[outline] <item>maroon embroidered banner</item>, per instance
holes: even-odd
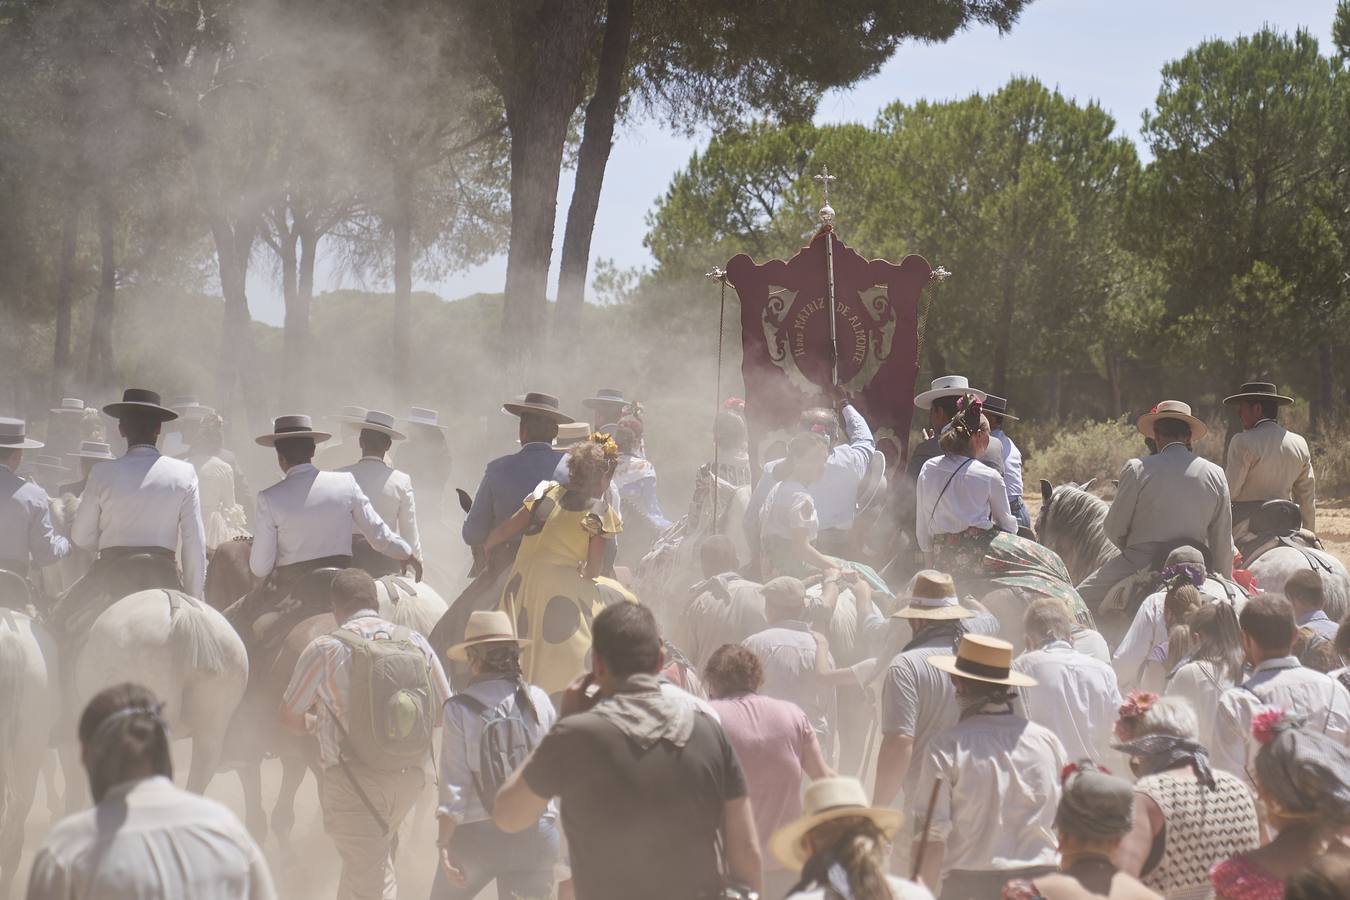
[[[832,239],[839,382],[874,429],[879,445],[892,465],[907,455],[917,363],[917,310],[920,296],[933,271],[925,258],[910,254],[898,265],[882,260],[867,260],[845,244],[824,228],[789,261],[773,260],[758,265],[746,254],[736,255],[725,268],[740,300],[746,409],[753,453],[758,454],[760,440],[777,430],[789,431],[804,408],[830,405],[831,353],[827,290],[827,241]]]

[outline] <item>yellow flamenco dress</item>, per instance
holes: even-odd
[[[592,534],[612,540],[622,528],[619,514],[604,501],[578,495],[551,481],[542,484],[523,502],[531,517],[502,593],[499,608],[507,613],[515,625],[517,637],[532,641],[521,653],[524,678],[552,695],[562,692],[573,679],[590,668],[591,625],[597,613],[615,600],[635,601],[631,594],[611,578],[588,579],[584,573]]]

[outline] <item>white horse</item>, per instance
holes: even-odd
[[[1260,554],[1246,566],[1256,579],[1257,587],[1264,592],[1283,592],[1285,583],[1295,572],[1310,569],[1320,574],[1326,598],[1325,614],[1334,621],[1340,622],[1350,610],[1350,573],[1339,559],[1324,550],[1314,548],[1279,545]]]
[[[0,898],[8,897],[23,847],[26,819],[32,804],[39,776],[61,707],[58,660],[55,644],[44,628],[27,614],[8,609],[0,609]]]
[[[201,601],[175,590],[154,589],[136,592],[117,601],[96,619],[74,665],[73,708],[81,711],[92,697],[108,686],[130,681],[148,687],[165,705],[165,714],[174,738],[192,738],[191,763],[186,785],[189,790],[202,794],[215,773],[229,723],[244,693],[248,676],[248,662],[243,642],[223,616]],[[68,808],[76,808],[76,791],[71,788],[74,756],[65,756]]]
[[[397,574],[376,579],[380,616],[386,620],[411,629],[427,638],[448,608],[448,604],[438,592],[424,581],[419,583]]]

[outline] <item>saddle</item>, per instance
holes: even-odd
[[[1314,533],[1302,528],[1302,512],[1296,504],[1288,500],[1272,500],[1263,504],[1249,521],[1248,526],[1253,536],[1241,542],[1238,548],[1243,557],[1244,565],[1249,568],[1253,563],[1268,551],[1282,546],[1297,550],[1303,555],[1312,569],[1329,575],[1333,571],[1329,565],[1308,550],[1324,550],[1323,544]]]
[[[336,567],[321,567],[306,573],[297,580],[273,610],[258,617],[252,629],[258,636],[260,646],[270,657],[285,639],[293,627],[305,619],[331,610],[331,586],[334,579],[342,570]]]
[[[126,552],[110,553],[106,551],[95,561],[88,572],[58,599],[47,618],[47,625],[59,635],[83,635],[101,614],[122,598],[141,591],[158,589],[181,591],[182,587],[173,552],[136,549]]]

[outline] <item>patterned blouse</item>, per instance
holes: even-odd
[[[1141,878],[1144,884],[1170,900],[1207,900],[1213,896],[1209,873],[1214,865],[1259,846],[1258,818],[1253,796],[1241,781],[1229,773],[1215,770],[1216,790],[1211,791],[1202,786],[1189,771],[1167,771],[1141,778],[1135,785],[1136,792],[1146,795],[1158,805],[1164,818],[1163,846],[1160,858]]]

